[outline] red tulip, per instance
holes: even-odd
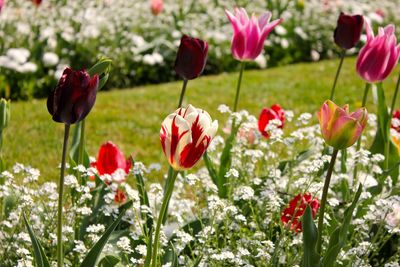
[[[126,202],[127,198],[127,197],[124,191],[119,188],[118,188],[115,193],[114,201],[119,204],[121,204],[125,202]]]
[[[399,120],[400,120],[400,109],[398,110],[396,110],[393,114],[393,118]],[[394,125],[392,122],[391,124],[391,128],[393,129],[400,134],[400,125]]]
[[[296,196],[289,202],[289,206],[283,212],[281,217],[281,221],[286,225],[290,224],[290,229],[296,232],[301,232],[302,230],[301,218],[306,208],[307,204],[309,204],[312,210],[312,214],[313,218],[315,218],[320,205],[319,200],[315,198],[313,199],[311,194],[307,192],[304,195],[300,194]]]
[[[280,120],[281,122],[281,126],[280,124],[279,128],[283,128],[285,121],[285,114],[283,109],[277,104],[273,105],[272,105],[270,109],[264,108],[263,108],[259,117],[258,124],[258,128],[261,133],[265,138],[269,138],[269,134],[266,130],[266,128],[272,119],[273,120]]]
[[[363,28],[364,22],[363,16],[359,15],[349,16],[341,12],[337,22],[337,26],[334,32],[334,40],[336,44],[340,47],[344,49],[350,49],[354,47],[360,39],[361,33]]]
[[[121,151],[120,151],[116,145],[109,141],[101,146],[98,153],[97,161],[93,165],[97,170],[100,176],[105,174],[112,175],[116,170],[120,169],[124,170],[127,175],[131,167],[131,161],[125,158]]]
[[[181,38],[181,42],[178,51],[175,63],[175,72],[179,75],[184,79],[189,80],[194,79],[201,75],[203,71],[206,64],[208,52],[208,43],[200,39],[194,38],[185,35]]]
[[[51,114],[54,121],[69,124],[73,124],[82,120],[88,115],[95,103],[99,79],[98,75],[91,76],[84,70],[80,71],[76,71],[70,68],[66,68],[55,89],[50,94],[47,100],[47,107],[50,114]]]

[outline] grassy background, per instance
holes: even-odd
[[[165,116],[174,111],[178,101],[181,87],[180,81],[166,84],[139,87],[132,90],[117,90],[99,93],[96,104],[87,120],[86,127],[88,153],[95,156],[101,144],[109,140],[117,144],[126,155],[133,154],[137,161],[143,161],[146,165],[156,162],[161,163],[166,169],[166,161],[163,156],[158,135],[161,123]],[[257,117],[262,107],[278,103],[284,108],[299,112],[315,112],[329,95],[338,61],[333,60],[316,63],[306,63],[264,70],[245,71],[239,105],[239,109],[246,109]],[[63,125],[52,121],[47,111],[45,100],[35,100],[28,102],[12,103],[12,115],[10,125],[5,131],[3,151],[6,162],[10,165],[18,162],[39,168],[42,174],[42,180],[51,180],[56,179],[58,172],[57,168],[60,158],[62,146]],[[221,127],[226,121],[226,116],[216,110],[221,103],[232,107],[237,79],[237,72],[199,78],[189,82],[185,102],[209,111],[212,117],[218,119]],[[336,101],[339,104],[349,103],[351,110],[360,105],[365,83],[355,73],[355,58],[350,58],[345,60],[341,76],[337,86]],[[384,85],[388,100],[390,100],[395,86],[396,74],[392,74]],[[370,94],[368,105],[371,111],[375,111]],[[160,177],[149,177],[154,180]]]

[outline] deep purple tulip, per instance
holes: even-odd
[[[181,38],[181,42],[178,51],[175,63],[175,69],[176,73],[186,80],[194,79],[201,75],[204,69],[207,60],[208,50],[208,43],[200,39],[194,38],[185,35]]]
[[[55,89],[52,91],[47,100],[47,107],[50,114],[51,114],[54,121],[69,124],[73,124],[82,120],[86,117],[95,103],[99,80],[98,74],[91,77],[85,70],[77,71],[67,67],[64,71]]]
[[[364,18],[360,15],[347,15],[341,12],[337,22],[337,26],[334,32],[334,40],[336,44],[340,47],[344,49],[351,49],[359,42],[364,23]]]

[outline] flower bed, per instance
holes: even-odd
[[[0,70],[0,92],[2,96],[25,99],[33,97],[46,97],[67,65],[76,68],[82,68],[95,63],[99,55],[105,55],[113,59],[113,70],[107,88],[129,87],[141,84],[164,82],[176,79],[171,67],[175,59],[175,52],[182,34],[187,34],[207,40],[210,45],[209,58],[205,73],[216,73],[235,70],[236,66],[230,54],[229,42],[231,38],[231,31],[224,15],[224,8],[235,5],[247,6],[248,10],[253,11],[268,9],[273,11],[273,17],[282,17],[284,21],[272,34],[267,42],[263,54],[250,66],[262,68],[302,61],[317,60],[334,56],[337,50],[332,43],[332,33],[339,11],[350,11],[363,14],[377,24],[388,22],[397,23],[398,5],[392,1],[269,1],[262,0],[252,1],[234,1],[230,0],[208,1],[204,0],[178,1],[164,1],[163,10],[156,16],[152,15],[149,1],[127,1],[123,0],[103,1],[59,1],[53,0],[39,1],[37,6],[32,1],[6,1],[0,15]],[[351,55],[355,51],[348,51]]]

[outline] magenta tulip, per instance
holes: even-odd
[[[253,13],[250,19],[244,8],[235,8],[234,15],[227,10],[225,11],[227,16],[230,21],[234,31],[231,46],[231,50],[234,58],[240,61],[250,61],[255,60],[259,56],[263,49],[265,39],[269,34],[283,19],[278,19],[269,23],[271,16],[271,12],[264,12],[258,19]]]
[[[358,57],[356,67],[358,73],[366,82],[373,83],[382,81],[390,74],[397,64],[400,54],[400,45],[397,45],[397,40],[395,34],[395,25],[389,25],[384,28],[380,27],[377,36],[374,37],[373,31],[367,21],[366,23],[367,42],[361,50]]]
[[[337,22],[337,26],[334,32],[334,40],[336,44],[340,47],[344,49],[350,49],[354,47],[360,39],[361,33],[363,28],[364,22],[363,16],[359,15],[353,15],[353,16],[345,14],[341,12]]]
[[[344,149],[353,145],[361,135],[367,123],[368,115],[366,108],[361,108],[350,114],[348,105],[346,105],[342,108],[336,105],[333,101],[327,100],[322,106],[318,114],[318,118],[320,125],[322,135],[327,144],[337,149]]]

